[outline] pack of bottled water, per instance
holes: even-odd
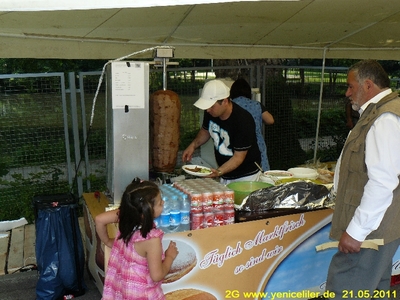
[[[185,231],[190,230],[190,212],[191,204],[187,194],[179,190],[173,186],[168,184],[164,184],[160,186],[162,200],[164,201],[164,206],[163,210],[161,214],[155,221],[157,227],[161,229],[166,233]]]

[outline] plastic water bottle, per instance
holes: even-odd
[[[181,223],[180,227],[180,231],[186,231],[190,230],[190,213],[191,205],[189,197],[185,193],[181,193],[181,200],[180,207],[181,219],[180,223]]]
[[[170,212],[171,208],[170,205],[170,201],[166,195],[164,195],[163,194],[162,199],[164,202],[163,210],[161,214],[159,222],[160,228],[165,232],[163,233],[167,233],[171,230],[169,230],[170,220]]]
[[[176,194],[175,194],[171,196],[170,217],[170,224],[169,228],[170,232],[175,232],[179,230],[179,227],[181,219],[180,205],[179,200]]]
[[[154,223],[157,228],[161,228],[161,215],[159,216],[158,217],[154,219]]]

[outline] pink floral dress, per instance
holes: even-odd
[[[134,247],[135,242],[145,241],[151,238],[159,237],[161,242],[164,232],[159,229],[153,228],[144,239],[139,231],[135,231],[127,247],[122,239],[115,239],[111,252],[106,274],[102,299],[105,300],[126,300],[133,299],[137,300],[158,299],[166,299],[161,287],[162,281],[155,282],[151,279],[146,258],[139,255],[136,251]],[[162,258],[164,260],[164,253]]]

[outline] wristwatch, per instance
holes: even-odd
[[[217,168],[218,174],[219,177],[223,175],[222,171],[218,169]]]

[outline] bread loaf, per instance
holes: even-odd
[[[207,292],[195,289],[180,289],[182,290],[178,290],[170,292],[166,294],[165,293],[166,299],[167,300],[216,300],[217,298],[213,295]]]
[[[168,90],[160,90],[153,93],[150,98],[150,145],[153,169],[157,172],[173,172],[176,164],[179,146],[180,130],[180,120],[181,104],[178,96],[175,92]]]

